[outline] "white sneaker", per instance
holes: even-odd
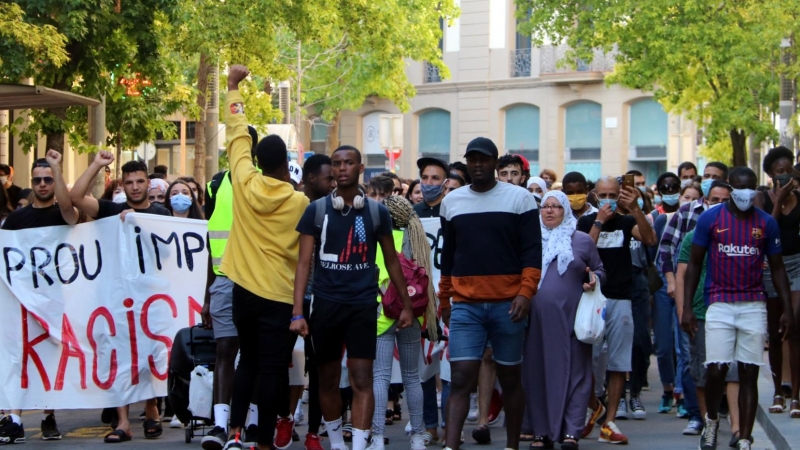
[[[299,402],[297,406],[296,410],[293,416],[294,421],[296,426],[301,425],[303,424],[304,416],[304,412],[302,407],[302,403]]]
[[[410,442],[410,450],[425,450],[426,448],[424,438],[422,434],[412,434]],[[378,449],[381,450],[383,449]]]
[[[304,389],[301,397],[301,401],[303,404],[307,404],[309,401],[309,389]]]
[[[169,427],[172,428],[183,428],[183,424],[182,423],[177,417],[177,415],[175,415],[170,422]]]
[[[472,393],[474,394],[470,394],[470,403],[469,412],[467,417],[467,421],[472,422],[477,421],[479,417],[478,400],[477,393]]]
[[[377,435],[372,435],[370,443],[366,450],[385,450],[384,439],[384,435]]]

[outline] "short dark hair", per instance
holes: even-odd
[[[324,154],[315,154],[305,160],[303,167],[303,182],[307,181],[310,175],[316,175],[321,171],[322,166],[327,165],[331,165],[331,158]]]
[[[166,175],[168,174],[168,169],[166,165],[156,165],[154,168],[154,173],[160,173]]]
[[[497,164],[497,170],[502,169],[511,165],[519,165],[521,171],[523,168],[523,162],[521,158],[517,155],[506,154],[499,158]]]
[[[358,149],[353,146],[349,145],[341,145],[333,151],[332,155],[338,152],[343,151],[353,151],[355,152],[357,156],[357,160],[359,164],[362,162],[362,157],[361,153]]]
[[[148,179],[161,179],[166,180],[166,175],[162,173],[153,173],[148,175]]]
[[[585,177],[582,173],[578,172],[570,172],[565,174],[562,182],[562,186],[571,183],[581,183],[588,187],[587,181]]]
[[[644,176],[643,173],[637,170],[628,170],[630,171],[626,172],[626,175],[643,176]]]
[[[286,144],[280,136],[272,134],[263,138],[258,142],[256,150],[258,166],[264,171],[270,172],[274,171],[288,163],[288,154]]]
[[[1,171],[7,175],[10,174],[10,166],[5,164],[0,164],[0,171]]]
[[[379,195],[386,196],[391,195],[393,191],[394,187],[394,183],[391,177],[383,175],[378,175],[370,179],[368,183],[368,188],[376,191]]]
[[[682,162],[679,166],[678,165],[677,172],[680,177],[681,172],[685,170],[694,170],[695,174],[697,174],[697,168],[695,164],[689,161],[684,161],[686,162]]]
[[[392,172],[389,171],[378,174],[381,176],[384,176],[389,178],[393,180],[398,180],[402,182],[402,181],[398,175]]]
[[[34,169],[38,167],[45,168],[51,168],[50,164],[48,162],[45,158],[40,158],[35,160],[32,164],[31,169],[32,173]]]
[[[790,164],[794,162],[794,156],[791,150],[784,146],[779,146],[769,150],[767,154],[764,158],[762,166],[764,172],[772,172],[771,166],[780,159],[785,158],[789,160]]]
[[[680,182],[680,180],[679,176],[674,173],[670,172],[665,172],[659,176],[656,182],[656,189],[659,190],[663,181],[668,178],[674,178]]]
[[[126,163],[121,166],[121,172],[124,174],[128,174],[141,171],[147,174],[147,167],[145,163],[135,160],[133,160]]]
[[[740,177],[746,177],[753,180],[757,183],[757,177],[754,171],[748,167],[744,166],[735,167],[730,171],[728,179],[729,182],[734,179]]]
[[[455,161],[448,166],[451,171],[454,169],[464,174],[464,178],[467,184],[471,184],[471,178],[468,171],[466,164],[460,161]]]
[[[721,162],[713,161],[706,164],[706,167],[713,167],[718,169],[722,171],[723,173],[723,177],[724,181],[729,179],[728,166]]]
[[[721,187],[726,189],[730,192],[732,188],[729,184],[723,181],[719,180],[714,180],[711,185],[709,189],[709,193],[711,192],[710,191],[716,188],[720,188]]]
[[[457,181],[463,186],[467,185],[466,181],[458,172],[454,172],[452,171],[448,174],[447,179],[457,180],[455,181]]]

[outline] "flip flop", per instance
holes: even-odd
[[[132,436],[123,430],[117,429],[104,436],[104,443],[117,443],[131,441]],[[112,436],[116,436],[116,439],[112,438]]]
[[[353,430],[352,424],[348,422],[344,424],[342,428],[343,440],[346,442],[352,442],[352,428]]]
[[[150,439],[154,439],[159,437],[162,435],[163,431],[162,425],[159,421],[151,419],[146,419],[143,425],[144,427],[144,432],[145,438]]]

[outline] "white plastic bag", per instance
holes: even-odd
[[[593,291],[583,293],[577,309],[574,327],[574,331],[578,339],[582,342],[589,344],[597,344],[603,342],[605,327],[605,313],[606,299],[601,292],[599,279],[597,280],[595,288]]]
[[[213,398],[213,373],[203,366],[196,366],[191,373],[189,392],[189,404],[188,408],[195,417],[210,419],[212,414]]]

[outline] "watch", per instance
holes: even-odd
[[[597,220],[595,220],[593,224],[593,226],[599,229],[601,229],[603,224],[601,221]]]

